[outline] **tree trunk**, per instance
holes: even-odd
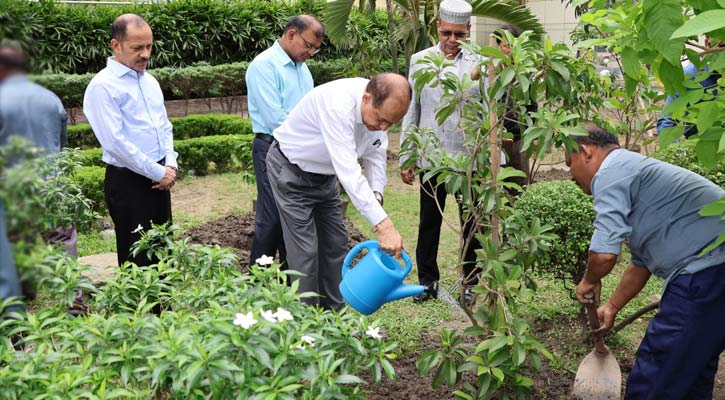
[[[399,73],[397,44],[393,38],[394,27],[393,22],[393,9],[392,0],[386,0],[387,15],[388,29],[388,35],[391,54],[392,58],[393,70],[394,73]]]

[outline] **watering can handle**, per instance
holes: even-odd
[[[348,272],[350,264],[354,258],[363,249],[368,249],[368,251],[375,249],[379,249],[378,241],[372,240],[368,240],[358,244],[349,251],[344,260],[342,270],[342,278]],[[412,269],[412,263],[410,258],[408,254],[403,249],[401,256],[405,264],[405,270],[404,275],[407,275]]]
[[[350,268],[350,264],[354,258],[363,249],[368,249],[369,251],[375,248],[379,248],[377,242],[373,240],[367,240],[359,243],[349,251],[344,260],[342,268],[342,276],[344,277]]]
[[[597,312],[597,306],[594,304],[586,304],[585,307],[591,328],[594,330],[599,329],[600,325],[599,318]],[[602,334],[598,333],[594,333],[594,342],[596,349],[597,353],[602,354],[608,353],[608,349],[604,343],[603,339]]]

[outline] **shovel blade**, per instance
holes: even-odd
[[[621,397],[621,373],[620,368],[616,360],[610,352],[602,354],[592,350],[584,359],[579,366],[576,375],[572,393],[573,398],[580,400],[619,400]]]

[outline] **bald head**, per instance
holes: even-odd
[[[11,43],[2,43],[0,46],[0,81],[10,75],[23,74],[29,72],[27,60],[23,51],[19,46]]]
[[[116,39],[118,41],[122,41],[126,39],[129,26],[140,28],[149,27],[149,24],[141,16],[134,14],[124,14],[116,18],[116,20],[112,23],[110,31],[110,35],[112,39]]]
[[[387,130],[387,128],[399,121],[406,113],[410,103],[412,94],[412,90],[406,78],[400,75],[392,73],[383,73],[374,76],[367,84],[363,100],[361,111],[363,122],[369,130]]]
[[[406,78],[398,74],[392,73],[381,73],[372,77],[365,90],[372,95],[372,105],[379,108],[388,98],[394,98],[404,103],[406,108],[411,99],[412,94],[412,90]]]

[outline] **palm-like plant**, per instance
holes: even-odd
[[[437,41],[436,24],[440,0],[387,0],[393,3],[395,9],[400,17],[389,27],[392,32],[390,41],[403,42],[406,61],[406,70],[409,70],[409,62],[411,55],[430,46]],[[470,0],[473,10],[473,15],[495,18],[518,28],[522,31],[529,30],[534,31],[534,38],[540,38],[544,32],[543,26],[528,8],[513,0]],[[326,29],[332,41],[337,45],[344,45],[346,41],[346,25],[355,0],[333,0],[327,3],[327,14]]]

